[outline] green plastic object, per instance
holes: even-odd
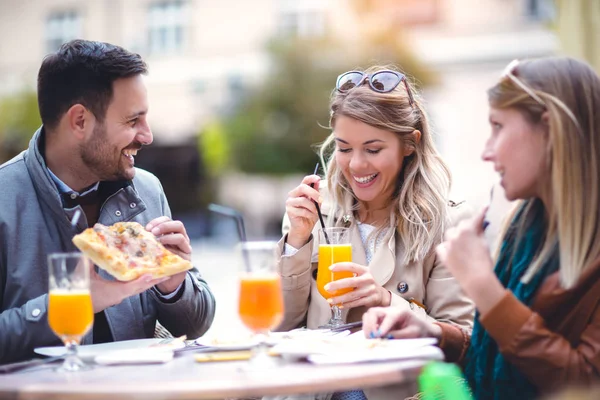
[[[461,372],[458,366],[454,364],[439,362],[431,362],[424,367],[418,379],[419,388],[422,400],[473,400],[468,385]]]

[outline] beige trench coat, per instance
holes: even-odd
[[[400,256],[403,250],[396,239],[396,235],[393,231],[376,250],[368,267],[376,282],[392,293],[391,306],[405,308],[425,318],[451,323],[468,330],[472,329],[474,314],[474,304],[461,290],[458,283],[444,266],[437,259],[434,249],[424,260],[407,264],[400,264]],[[285,312],[283,321],[277,330],[285,331],[304,326],[313,329],[328,322],[331,315],[330,305],[318,292],[313,272],[317,269],[318,253],[318,232],[320,225],[316,224],[308,243],[291,256],[284,256],[284,245],[289,227],[289,220],[286,215],[283,222],[283,237],[279,242],[279,261],[278,270],[282,280]],[[366,254],[356,222],[351,220],[347,223],[351,230],[351,237],[353,262],[366,266]],[[460,221],[470,216],[473,212],[464,203],[454,204],[449,205],[449,226],[454,226]],[[366,308],[358,307],[349,310],[343,308],[342,317],[346,323],[361,320]],[[321,189],[324,200],[321,208],[324,215],[328,214],[329,206],[325,191]],[[408,302],[411,297],[426,306],[426,310]]]

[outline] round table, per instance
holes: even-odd
[[[147,399],[210,399],[241,398],[312,393],[323,393],[361,388],[395,386],[395,391],[404,389],[405,393],[394,392],[395,398],[402,399],[415,393],[415,380],[426,360],[414,360],[379,362],[343,365],[315,365],[304,362],[288,362],[280,361],[276,367],[259,370],[249,370],[247,361],[196,362],[191,353],[182,353],[169,363],[152,365],[96,366],[90,370],[74,373],[63,373],[55,371],[56,365],[45,365],[14,373],[0,376],[0,398],[33,399]]]

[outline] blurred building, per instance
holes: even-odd
[[[197,134],[201,126],[217,114],[227,111],[246,84],[263,75],[267,68],[265,46],[268,40],[280,31],[295,31],[301,34],[319,34],[324,27],[324,14],[312,10],[322,10],[321,1],[304,2],[269,0],[243,1],[239,0],[208,1],[192,0],[0,0],[0,96],[20,90],[24,87],[35,88],[35,78],[42,58],[46,54],[57,49],[61,43],[76,38],[82,38],[111,42],[141,54],[150,65],[148,80],[151,109],[149,117],[158,143],[179,143]]]
[[[453,172],[455,198],[468,200],[477,206],[488,201],[489,189],[496,179],[490,166],[483,166],[478,157],[488,134],[486,89],[495,83],[503,67],[514,58],[532,57],[554,54],[558,48],[556,36],[547,27],[555,12],[551,0],[231,0],[210,1],[188,0],[0,0],[0,97],[26,87],[35,88],[35,77],[43,56],[68,40],[78,37],[115,43],[142,54],[149,64],[150,73],[147,79],[151,106],[149,116],[157,144],[172,145],[188,143],[212,117],[229,112],[245,90],[268,77],[269,61],[265,46],[271,38],[284,35],[317,36],[329,33],[349,41],[358,41],[365,29],[379,29],[383,26],[394,27],[420,59],[437,73],[438,83],[426,91],[428,106],[438,137],[438,143]],[[273,215],[254,217],[269,221],[283,211],[285,191],[279,188],[270,195],[268,190],[262,192],[266,199],[255,200]],[[251,210],[256,208],[243,196],[238,208]],[[256,234],[264,234],[267,225],[256,223]]]
[[[59,47],[61,43],[79,37],[115,43],[142,54],[149,64],[151,71],[148,80],[152,108],[150,117],[158,142],[180,142],[193,135],[214,115],[226,111],[245,87],[261,80],[268,69],[265,46],[270,38],[281,35],[318,36],[330,32],[351,39],[361,31],[355,28],[360,24],[393,24],[404,30],[408,27],[410,41],[415,40],[413,47],[425,62],[438,65],[490,62],[502,62],[515,56],[536,55],[549,52],[547,36],[541,38],[538,20],[546,18],[543,0],[377,0],[366,2],[351,0],[256,0],[252,1],[232,0],[210,1],[184,0],[0,0],[0,96],[25,87],[34,87],[36,73],[43,56]]]

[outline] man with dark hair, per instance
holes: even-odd
[[[160,182],[154,175],[134,167],[134,157],[143,146],[151,144],[153,137],[147,121],[148,101],[143,77],[148,70],[141,57],[117,46],[105,43],[76,40],[65,44],[57,51],[44,59],[38,75],[38,102],[43,125],[33,136],[28,149],[0,167],[0,353],[0,364],[31,357],[36,346],[60,345],[60,341],[50,329],[47,322],[48,288],[47,254],[54,252],[77,251],[71,241],[73,235],[98,222],[108,226],[120,221],[138,221],[154,234],[163,245],[187,260],[191,259],[191,246],[183,223],[170,219],[170,210]],[[197,338],[208,330],[214,317],[215,300],[208,286],[194,269],[163,279],[144,276],[129,282],[116,281],[102,270],[92,271],[91,294],[95,314],[93,330],[83,340],[84,344],[152,337],[157,320],[173,334]],[[82,214],[74,230],[71,222],[78,210]]]

